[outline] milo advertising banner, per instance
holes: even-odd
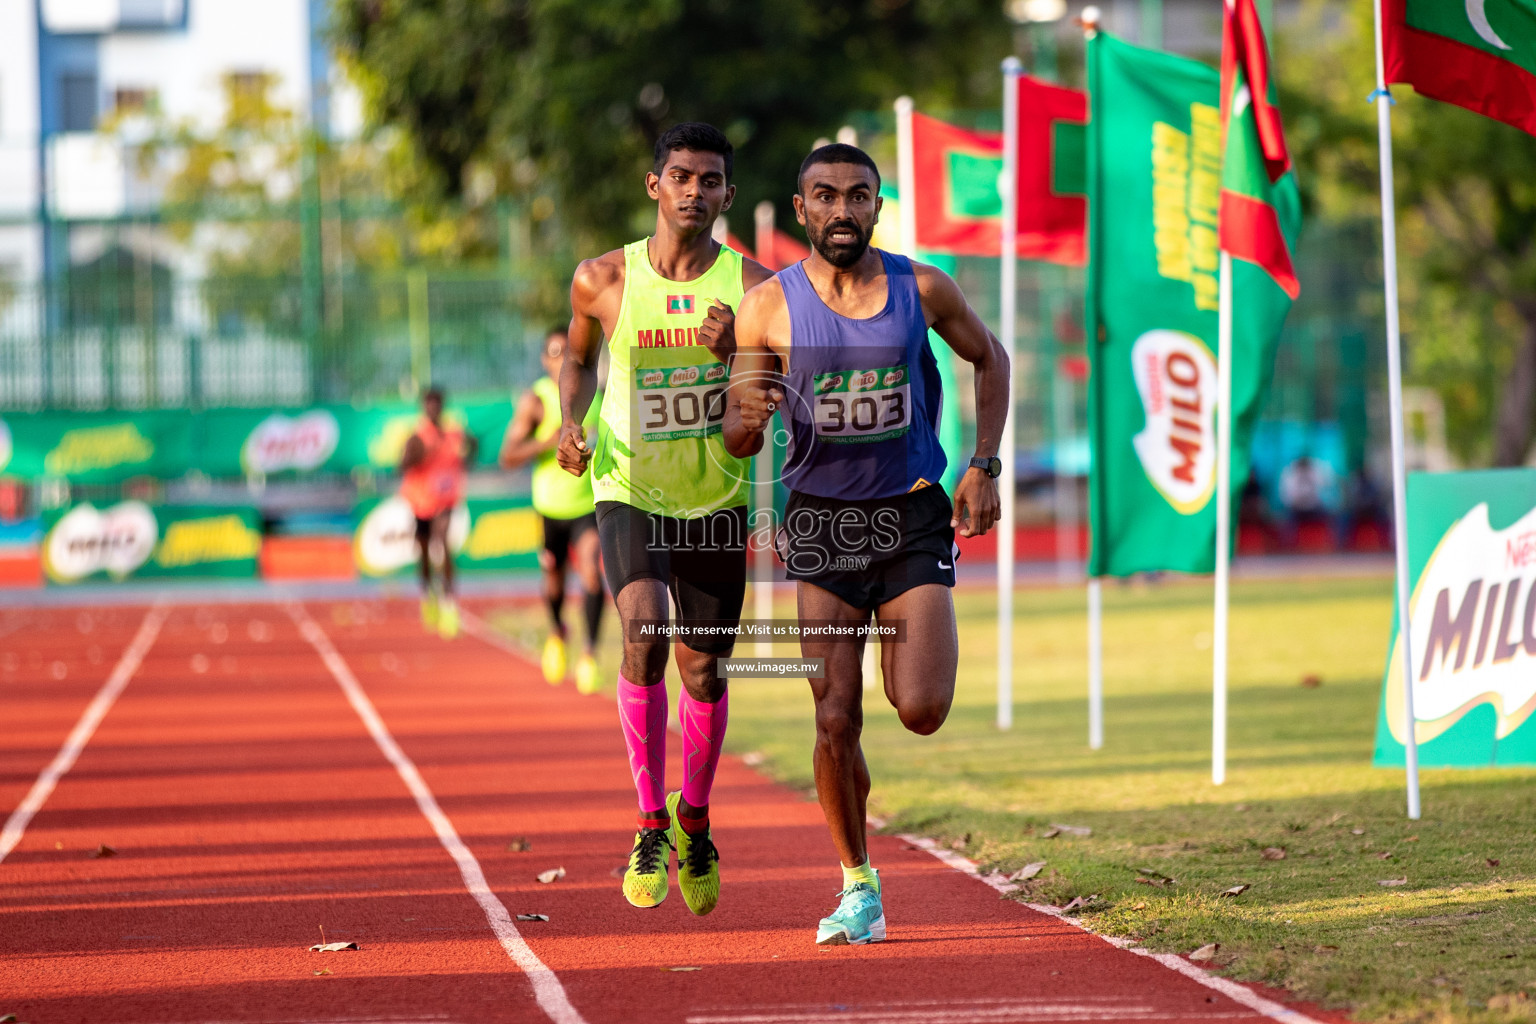
[[[50,584],[69,584],[92,580],[123,580],[131,578],[198,577],[242,578],[256,576],[262,541],[260,517],[255,508],[207,508],[154,506],[132,500],[101,506],[85,503],[47,514],[40,554],[44,573]]]
[[[198,412],[157,410],[111,413],[52,413],[0,416],[0,473],[27,478],[58,477],[81,483],[115,482],[139,475],[174,479],[194,469],[215,477],[254,476],[318,472],[347,473],[359,467],[388,472],[397,466],[405,444],[421,416],[416,405],[403,402],[377,406],[324,405],[298,409],[230,408]],[[481,439],[476,465],[493,468],[513,409],[510,396],[449,406],[444,415]]]
[[[528,498],[471,498],[453,511],[447,541],[459,570],[537,568],[537,554],[542,546],[542,528]],[[413,572],[419,558],[415,538],[415,517],[408,503],[398,495],[361,502],[354,511],[355,526],[353,548],[355,562],[362,575],[375,578]]]
[[[199,469],[212,476],[264,476],[321,471],[347,472],[351,468],[340,449],[344,425],[350,420],[351,408],[344,406],[292,410],[280,409],[217,409],[201,414]]]
[[[1218,225],[1223,157],[1219,73],[1198,61],[1138,48],[1101,32],[1089,41],[1088,63],[1091,104],[1088,152],[1090,231],[1087,313],[1090,377],[1090,520],[1092,528],[1091,576],[1118,576],[1152,570],[1214,571],[1219,277]],[[1234,260],[1233,445],[1232,488],[1238,493],[1246,480],[1251,436],[1273,362],[1274,348],[1289,302],[1258,266]],[[1292,184],[1280,212],[1286,236],[1293,238],[1300,220]]]
[[[193,416],[185,412],[155,411],[151,412],[7,414],[0,418],[0,472],[21,477],[60,477],[84,483],[113,482],[136,476],[180,476],[193,463]]]
[[[1404,657],[1412,671],[1416,738],[1421,766],[1464,767],[1536,764],[1536,723],[1529,721],[1536,706],[1536,470],[1520,469],[1410,475],[1408,483],[1411,652],[1406,652],[1395,619],[1379,714],[1374,764],[1384,767],[1403,766],[1408,725],[1404,704]]]

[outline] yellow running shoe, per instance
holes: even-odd
[[[422,596],[420,603],[421,620],[424,628],[430,631],[436,631],[438,628],[440,607],[436,591],[430,591]]]
[[[579,694],[588,695],[597,693],[599,689],[598,663],[591,653],[584,653],[578,658],[575,669],[576,688]]]
[[[564,681],[568,668],[567,650],[564,640],[557,635],[551,634],[546,640],[541,661],[543,675],[550,685],[559,685]]]
[[[628,902],[636,907],[647,908],[658,906],[668,896],[668,865],[672,847],[667,828],[644,827],[637,832],[627,868],[623,880],[623,891]]]
[[[438,622],[439,634],[443,639],[452,640],[458,635],[460,627],[460,620],[459,611],[455,600],[451,598],[445,598],[441,603],[438,615]]]
[[[719,895],[720,881],[718,866],[719,855],[708,829],[701,833],[689,834],[682,827],[678,815],[681,793],[676,791],[667,798],[667,808],[672,819],[671,842],[677,853],[679,887],[689,911],[700,916],[707,915],[716,907]]]

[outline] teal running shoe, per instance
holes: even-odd
[[[866,883],[854,883],[841,891],[839,905],[833,913],[819,922],[816,943],[821,946],[855,945],[885,941],[886,925],[880,893]]]

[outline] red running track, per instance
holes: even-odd
[[[632,838],[633,795],[612,703],[544,685],[533,665],[482,637],[447,643],[422,634],[408,602],[173,608],[133,678],[0,867],[0,1010],[35,1024],[71,1022],[492,1022],[772,1024],[831,1021],[943,1024],[1081,1021],[1301,1023],[1338,1017],[1269,1004],[1267,1015],[1174,971],[1009,900],[896,837],[874,837],[871,854],[884,876],[891,940],[877,946],[817,949],[814,922],[835,903],[835,857],[817,806],[727,757],[715,788],[713,818],[722,854],[723,903],[706,919],[690,916],[676,892],[656,911],[628,907],[614,875]],[[8,723],[0,763],[0,815],[12,814],[141,628],[145,609],[10,611],[0,622],[0,716]],[[498,942],[485,907],[549,915]],[[417,798],[428,792],[465,851],[457,864]],[[392,739],[420,773],[416,795],[384,752]],[[326,939],[358,942],[358,952],[310,953],[324,925]],[[465,885],[478,869],[489,885],[478,904]],[[383,746],[364,724],[368,705],[376,709]],[[547,886],[534,875],[558,866],[568,874]],[[104,842],[118,853],[102,859],[88,855]]]

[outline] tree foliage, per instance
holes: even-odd
[[[1393,116],[1403,322],[1409,380],[1436,389],[1445,404],[1451,444],[1467,460],[1507,465],[1523,463],[1536,430],[1536,174],[1536,138],[1494,120],[1396,88]],[[1376,111],[1366,100],[1375,83],[1370,0],[1352,0],[1346,7],[1310,0],[1299,22],[1282,37],[1278,62],[1287,87],[1288,132],[1311,204],[1324,216],[1375,218],[1379,213]]]
[[[787,221],[796,168],[816,137],[833,134],[848,112],[884,108],[900,93],[943,105],[996,105],[1000,61],[1012,39],[998,0],[473,0],[336,0],[335,39],[353,77],[362,84],[373,123],[397,127],[424,170],[418,185],[434,195],[471,194],[486,188],[525,198],[538,221],[555,215],[581,248],[609,247],[646,230],[649,207],[640,185],[658,133],[679,120],[704,120],[720,126],[737,148],[735,224],[745,226],[756,201],[773,200]]]

